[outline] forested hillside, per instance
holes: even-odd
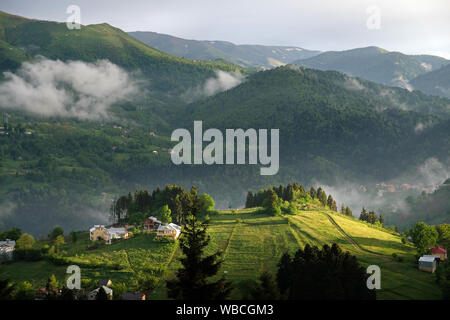
[[[449,63],[449,61],[441,57],[426,55],[408,55],[397,52],[390,52],[384,49],[376,47],[367,47],[341,51],[335,51],[325,52],[314,57],[297,61],[293,63],[320,70],[332,70],[339,71],[354,76],[380,83],[392,86],[397,86],[411,89],[410,80],[418,76],[439,68]]]

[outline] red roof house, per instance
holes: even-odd
[[[445,261],[447,258],[447,251],[441,246],[437,246],[439,247],[431,247],[430,250],[433,255],[439,255],[441,261]]]

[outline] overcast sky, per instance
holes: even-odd
[[[89,24],[106,22],[126,31],[154,31],[190,39],[207,40],[225,40],[240,44],[286,45],[321,50],[342,50],[373,45],[406,53],[426,53],[440,55],[450,59],[450,0],[323,0],[304,1],[296,0],[135,0],[122,1],[108,0],[39,0],[0,0],[0,10],[28,17],[47,20],[66,21],[68,15],[65,11],[69,5],[78,5],[81,10],[81,24]],[[377,28],[377,9],[373,10],[373,5],[380,10],[379,28]]]

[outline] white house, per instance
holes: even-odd
[[[0,241],[0,261],[9,261],[13,259],[13,253],[15,249],[15,242],[14,240],[6,239],[6,241]]]
[[[157,236],[160,237],[169,237],[175,240],[176,239],[180,236],[181,232],[181,227],[173,223],[168,223],[170,224],[159,226],[157,230]]]
[[[120,238],[126,239],[130,237],[130,233],[128,232],[126,228],[120,227],[122,228],[112,228],[106,229],[105,226],[101,225],[95,225],[94,227],[90,229],[90,240],[93,241],[102,240],[108,242],[106,243],[111,243],[111,240],[116,239],[122,239]]]
[[[105,233],[107,234],[108,238],[108,240],[125,238],[123,239],[125,239],[129,238],[130,234],[127,230],[126,228],[108,228]]]

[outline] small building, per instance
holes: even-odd
[[[149,216],[144,223],[144,227],[147,231],[151,231],[156,230],[161,226],[162,222],[155,217],[153,216]]]
[[[181,232],[181,227],[173,223],[170,223],[166,225],[161,225],[157,230],[157,237],[168,237],[173,239],[174,240],[178,238],[180,236]]]
[[[104,225],[94,225],[94,227],[90,229],[90,240],[93,241],[98,241],[102,240],[106,241],[107,239],[106,229]]]
[[[128,232],[126,228],[121,227],[117,228],[111,228],[107,229],[105,226],[101,225],[95,225],[94,227],[90,229],[90,240],[93,241],[102,241],[102,240],[108,243],[111,243],[111,240],[116,239],[127,239],[130,237],[130,233]]]
[[[437,265],[437,259],[439,259],[439,256],[433,255],[425,255],[419,258],[419,270],[421,270],[433,273],[435,272]]]
[[[0,241],[0,262],[13,260],[13,255],[15,248],[15,242],[14,240],[6,239],[6,241]]]
[[[440,261],[446,261],[447,259],[447,251],[441,246],[437,246],[439,247],[431,247],[430,250],[432,255],[438,255],[440,257]]]
[[[88,300],[96,300],[97,298],[97,296],[101,288],[104,290],[108,298],[108,300],[112,300],[113,296],[113,290],[110,288],[106,286],[102,286],[89,292],[88,296]]]
[[[120,227],[122,228],[110,228],[106,230],[107,237],[107,241],[109,241],[113,239],[127,239],[130,237],[130,233],[128,232],[126,228]]]
[[[137,292],[133,293],[129,292],[125,292],[122,296],[122,300],[146,300],[146,296],[145,293]]]

